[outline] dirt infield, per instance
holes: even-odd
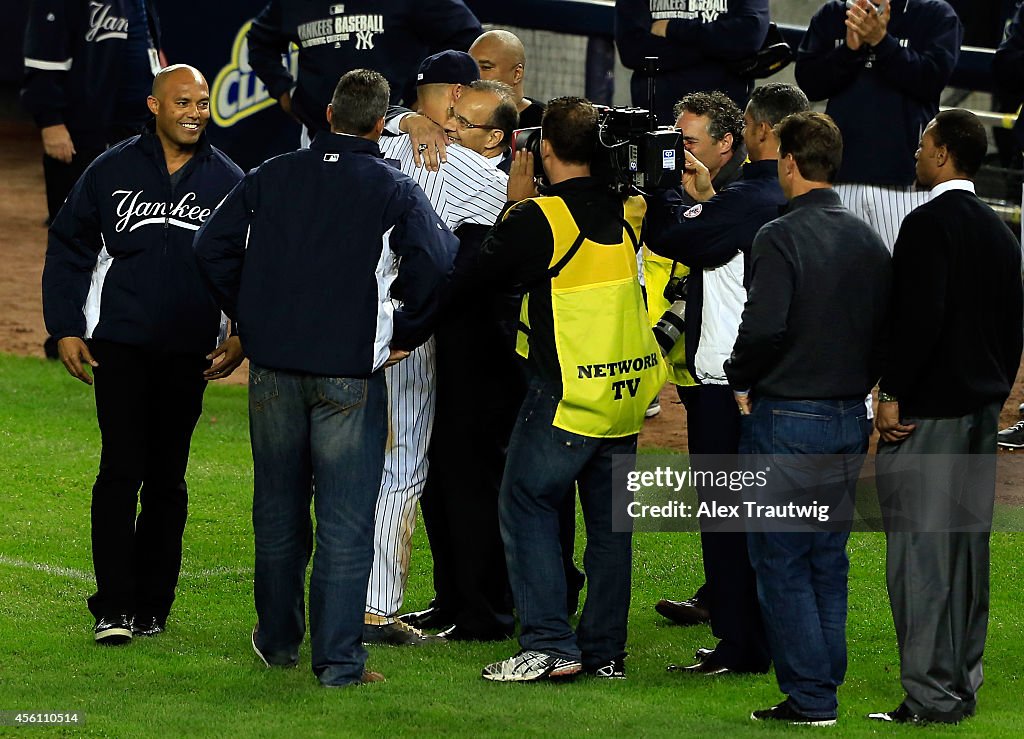
[[[46,335],[41,312],[40,282],[46,242],[44,222],[46,211],[41,161],[42,149],[37,130],[29,124],[0,120],[0,225],[0,253],[2,260],[0,271],[0,352],[43,357],[42,344]],[[641,446],[680,450],[686,450],[686,430],[685,415],[671,386],[666,386],[661,395],[662,413],[646,422],[640,440]],[[1001,415],[1004,426],[1017,421],[1017,407],[1024,399],[1024,371]],[[1024,505],[1024,478],[1015,480],[1000,480],[1001,497],[1016,497]],[[243,366],[232,375],[230,382],[242,383],[246,377]]]

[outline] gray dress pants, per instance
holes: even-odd
[[[995,453],[1000,403],[992,403],[966,416],[940,419],[903,419],[917,427],[909,438],[898,444],[879,442],[877,465],[879,495],[887,537],[886,578],[900,654],[902,684],[907,706],[919,715],[939,721],[955,721],[974,712],[977,692],[983,682],[982,659],[988,622],[990,537],[995,487]]]

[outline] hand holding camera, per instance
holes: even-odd
[[[507,199],[516,202],[538,195],[534,177],[534,155],[527,149],[516,149],[514,153],[514,158],[510,168],[507,189]]]
[[[712,184],[711,176],[707,167],[688,150],[684,150],[685,163],[681,178],[683,188],[691,197],[700,202],[708,200],[716,194]]]

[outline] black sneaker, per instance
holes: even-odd
[[[751,719],[757,721],[765,720],[782,722],[794,725],[817,726],[823,727],[834,726],[837,721],[836,717],[826,718],[815,718],[804,715],[795,709],[786,700],[770,708],[755,711],[751,713]]]
[[[110,616],[105,616],[98,619],[94,628],[94,638],[97,643],[105,645],[121,645],[131,642],[132,634],[131,617],[125,614]]]
[[[132,618],[131,627],[134,636],[141,636],[145,637],[158,635],[165,630],[165,622],[157,617],[150,615],[142,615],[138,614]]]
[[[609,679],[625,679],[626,677],[624,662],[624,657],[619,657],[597,666],[584,668],[584,673],[593,677]]]
[[[998,432],[997,437],[997,443],[999,447],[1011,449],[1019,449],[1024,448],[1024,418],[1022,418],[1014,425]]]

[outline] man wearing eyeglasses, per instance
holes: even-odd
[[[385,157],[398,160],[401,170],[419,184],[443,222],[453,231],[467,223],[485,227],[492,226],[505,202],[507,175],[494,166],[505,149],[517,119],[514,102],[505,86],[494,86],[474,94],[467,89],[479,79],[479,68],[467,53],[449,50],[430,56],[422,62],[417,73],[417,112],[441,125],[452,125],[465,136],[464,146],[450,146],[447,162],[438,172],[415,166],[416,143],[407,135],[382,137],[379,145]],[[363,642],[414,646],[436,640],[396,617],[403,602],[417,503],[427,480],[427,454],[436,408],[436,344],[432,337],[405,361],[386,370],[390,401],[393,441],[388,450],[376,511],[374,563],[368,587]],[[512,628],[510,606],[499,615],[487,615],[480,630],[506,635]],[[463,95],[477,99],[473,105],[463,106],[460,102]],[[456,104],[464,127],[454,122]]]

